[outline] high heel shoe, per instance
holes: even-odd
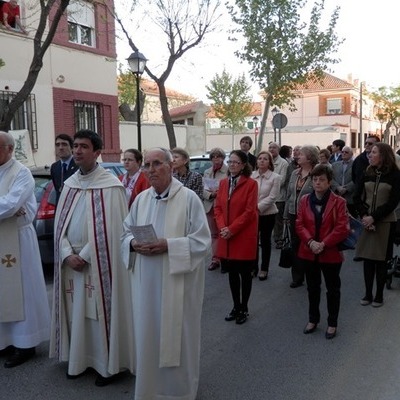
[[[314,332],[317,328],[318,324],[316,323],[311,323],[309,322],[306,326],[303,331],[304,334],[310,334]],[[309,326],[312,325],[311,327]]]
[[[337,331],[336,327],[328,327],[327,332],[326,330],[325,336],[327,340],[333,339],[336,335],[336,331]],[[335,330],[333,332],[329,332],[329,330],[330,328]]]

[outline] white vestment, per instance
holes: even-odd
[[[26,348],[35,347],[49,338],[50,318],[50,312],[36,232],[32,224],[37,212],[37,204],[34,194],[35,183],[31,173],[28,168],[22,166],[19,171],[13,183],[6,194],[0,196],[0,221],[12,217],[22,206],[26,213],[16,218],[20,249],[21,271],[23,292],[24,321],[0,323],[0,350],[10,345],[20,348]],[[0,186],[14,164],[19,162],[12,159],[0,166]],[[0,230],[0,235],[7,235],[6,231]],[[5,301],[12,301],[9,299],[1,299]],[[0,281],[0,294],[2,289]]]
[[[110,173],[99,166],[87,176],[77,172],[64,182],[64,187],[58,204],[55,225],[55,252],[56,266],[54,282],[54,294],[50,351],[50,357],[56,357],[61,361],[68,361],[68,374],[77,375],[92,367],[105,378],[124,369],[134,370],[134,346],[130,289],[129,288],[128,272],[123,266],[120,255],[120,238],[123,221],[127,214],[127,207],[125,191],[120,181]],[[88,263],[81,272],[75,271],[63,262],[70,254],[78,254]]]
[[[124,223],[124,233],[122,237],[122,247],[124,262],[131,271],[135,337],[137,354],[135,396],[136,400],[159,400],[163,399],[192,400],[196,398],[199,376],[200,341],[200,327],[204,287],[204,279],[205,263],[209,261],[211,245],[210,232],[202,203],[196,194],[184,186],[174,178],[165,197],[156,200],[156,191],[151,188],[139,194],[135,200]],[[133,238],[130,227],[152,224],[158,237],[168,239],[168,253],[151,256],[136,255],[130,252],[130,243]]]

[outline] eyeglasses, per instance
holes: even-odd
[[[365,142],[365,146],[369,145],[373,145],[376,143],[372,142],[367,142],[369,141]]]
[[[242,164],[242,162],[233,160],[231,160],[227,161],[227,164],[230,165],[237,165]]]
[[[347,151],[342,151],[342,153],[349,154],[351,152]]]
[[[146,170],[150,170],[152,168],[156,169],[162,166],[165,162],[159,161],[160,160],[156,160],[151,163],[146,163],[143,165],[143,169]]]
[[[214,159],[223,158],[223,156],[219,155],[212,155],[211,154],[210,159]]]

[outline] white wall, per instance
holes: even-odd
[[[174,129],[177,143],[177,147],[181,147],[187,150],[190,155],[196,155],[204,153],[205,149],[205,136],[204,129],[200,127],[180,125],[175,125]],[[166,129],[164,124],[142,124],[141,128],[142,150],[148,149],[154,147],[161,147],[170,148]],[[122,150],[129,148],[137,148],[137,127],[136,122],[121,121],[119,126],[120,130],[120,144]]]

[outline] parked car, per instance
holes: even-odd
[[[37,214],[34,222],[34,226],[36,230],[42,262],[44,264],[53,264],[54,260],[54,221],[56,206],[56,193],[51,178],[49,165],[44,167],[40,167],[30,168],[35,181],[35,188],[34,192],[38,206]],[[99,164],[116,176],[120,176],[126,172],[125,168],[119,163],[105,162]]]
[[[203,155],[193,156],[190,157],[189,168],[192,171],[198,172],[202,175],[204,175],[205,170],[206,170],[212,166],[212,162],[209,158],[209,154],[201,154]],[[229,157],[229,153],[226,153],[226,156],[224,161],[225,163],[228,161]]]

